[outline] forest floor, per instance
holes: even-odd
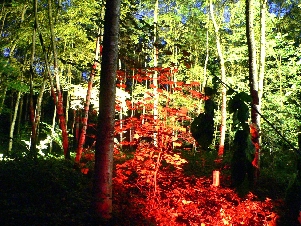
[[[247,225],[254,226],[293,225],[291,221],[278,222],[284,212],[283,201],[283,191],[274,180],[261,180],[261,187],[251,192],[233,190],[229,186],[229,170],[226,166],[221,172],[220,186],[212,186],[212,171],[204,172],[206,163],[200,159],[191,164],[179,154],[171,153],[160,153],[145,147],[130,157],[121,152],[116,153],[113,183],[113,204],[114,214],[112,220],[108,225],[125,226],[149,226],[153,225],[176,226],[191,226]],[[35,162],[30,160],[8,161],[0,161],[0,225],[24,226],[69,225],[94,225],[91,209],[91,197],[92,179],[87,162],[81,170],[75,169],[72,163],[57,159],[51,159],[45,160],[41,159]],[[87,153],[84,160],[91,160],[94,155]]]

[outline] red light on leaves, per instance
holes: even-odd
[[[199,98],[199,99],[204,95],[199,92],[194,90],[189,90],[189,91],[193,97]]]
[[[124,84],[116,84],[117,87],[122,88],[126,88],[126,85]]]
[[[193,86],[199,86],[200,84],[200,82],[193,81],[189,83]]]

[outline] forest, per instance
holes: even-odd
[[[0,0],[0,184],[0,225],[79,225],[92,225],[141,226],[145,225],[196,226],[248,225],[252,226],[301,225],[301,34],[299,22],[301,18],[301,0],[222,0],[107,0]]]

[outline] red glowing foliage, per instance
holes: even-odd
[[[203,98],[203,94],[197,91],[193,90],[189,90],[189,91],[193,97],[195,97],[201,99],[202,98],[203,100],[202,96]]]
[[[124,84],[116,84],[117,87],[122,88],[126,88],[126,85]]]
[[[113,183],[113,204],[115,213],[122,213],[126,218],[137,219],[137,222],[131,222],[131,225],[163,225],[178,226],[187,225],[198,226],[245,225],[260,226],[264,225],[275,226],[278,216],[275,209],[280,205],[268,198],[261,200],[252,192],[240,198],[234,190],[230,189],[229,166],[225,165],[220,172],[220,187],[212,186],[212,176],[197,176],[193,175],[187,176],[188,160],[183,157],[183,152],[193,155],[192,150],[195,146],[195,140],[191,137],[190,128],[191,116],[188,111],[187,107],[161,106],[159,119],[155,120],[152,114],[154,94],[152,90],[145,92],[139,101],[131,100],[125,101],[128,110],[137,110],[138,114],[131,117],[126,117],[121,120],[116,120],[115,127],[114,153],[115,163]],[[176,91],[182,95],[205,100],[209,98],[198,91],[200,83],[195,81],[185,83],[181,81],[177,82],[170,81],[172,73],[176,73],[177,69],[167,68],[152,68],[147,71],[139,69],[131,79],[148,84],[151,89],[156,87],[147,80],[151,80],[154,72],[158,72],[158,86],[163,89],[156,89],[160,93],[164,93],[170,90]],[[84,150],[79,166],[83,174],[90,175],[94,160],[93,145]],[[201,170],[210,164],[208,160],[202,157],[196,161]],[[220,165],[224,163],[219,159],[211,164]],[[121,111],[121,104],[116,104],[115,111]],[[117,76],[124,79],[125,74],[120,71]],[[251,134],[256,134],[256,130],[251,128]],[[118,87],[126,88],[125,84],[119,84]],[[156,147],[154,143],[154,132],[156,136]],[[199,107],[195,105],[195,110]],[[144,110],[144,114],[140,113]]]
[[[200,84],[200,82],[199,82],[194,81],[190,82],[191,86],[199,86]]]
[[[163,93],[163,90],[161,89],[157,89],[158,94],[159,93]]]
[[[250,225],[254,226],[271,225],[276,225],[276,221],[278,217],[274,210],[272,199],[259,200],[253,193],[248,193],[245,197],[241,198],[231,189],[227,187],[226,182],[219,187],[212,186],[212,179],[205,177],[185,176],[183,172],[183,166],[187,162],[180,155],[166,152],[160,152],[148,144],[140,144],[136,152],[134,159],[116,165],[116,175],[113,180],[114,186],[114,199],[115,207],[120,211],[125,211],[127,215],[141,215],[156,225],[215,225],[219,226],[224,225]],[[157,167],[158,157],[161,156],[162,165]],[[223,174],[221,180],[224,181],[227,179]],[[127,196],[127,204],[124,203],[125,195]]]

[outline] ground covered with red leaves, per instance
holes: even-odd
[[[147,147],[143,147],[136,151],[134,158],[128,160],[116,165],[115,176],[113,180],[114,196],[114,209],[116,216],[119,221],[118,225],[192,225],[201,226],[212,225],[216,226],[223,225],[253,225],[251,226],[275,225],[279,217],[277,213],[277,203],[269,198],[260,199],[251,192],[247,193],[242,197],[227,185],[227,177],[221,174],[221,186],[212,186],[212,177],[188,175],[185,175],[183,168],[187,162],[178,154],[160,152]]]

